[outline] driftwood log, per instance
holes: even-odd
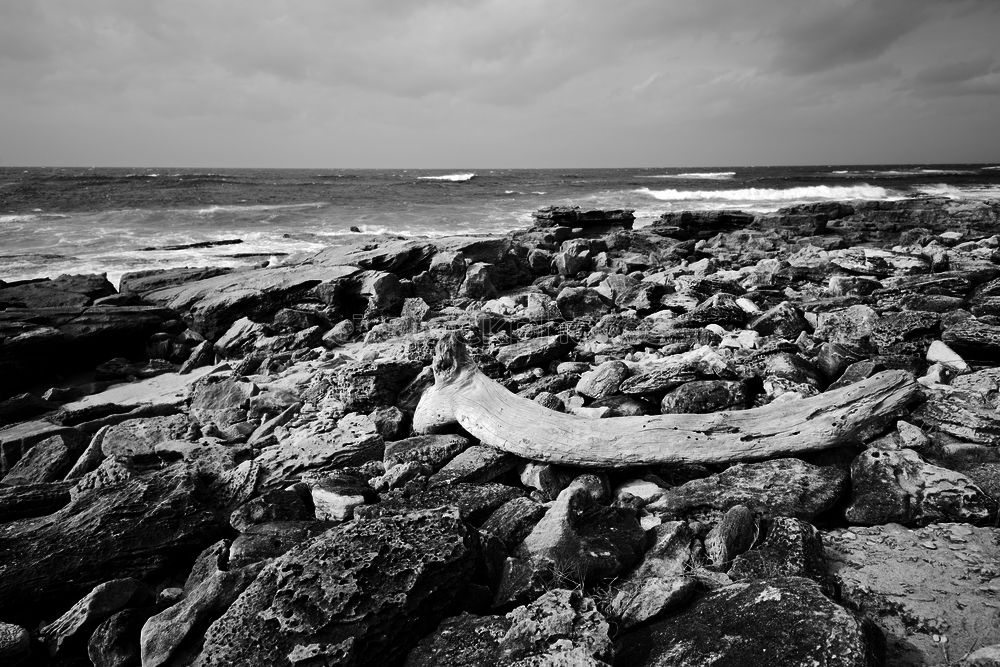
[[[527,459],[584,467],[615,467],[683,463],[720,463],[756,460],[822,450],[857,440],[866,430],[889,419],[919,396],[919,386],[906,371],[884,371],[864,381],[807,399],[739,411],[593,419],[556,412],[514,394],[483,374],[470,358],[465,343],[457,334],[449,333],[438,342],[433,363],[435,383],[423,393],[414,417],[414,431],[429,434],[456,422],[483,443]]]

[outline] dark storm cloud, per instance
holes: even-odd
[[[38,0],[0,5],[0,144],[4,160],[87,163],[120,160],[231,163],[379,165],[584,163],[589,164],[716,164],[737,160],[829,161],[824,150],[854,151],[855,160],[891,161],[893,156],[868,154],[879,122],[928,131],[966,118],[967,132],[986,132],[987,98],[996,92],[1000,3],[996,0],[705,0],[694,2],[575,0],[177,0],[156,3],[131,0]],[[835,141],[832,127],[845,130]]]

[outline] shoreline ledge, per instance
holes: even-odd
[[[411,667],[519,662],[602,665],[704,664],[708,660],[762,664],[972,664],[1000,652],[996,610],[1000,579],[1000,201],[963,202],[926,197],[895,201],[823,202],[756,214],[735,210],[670,212],[637,230],[633,211],[550,207],[535,212],[533,227],[496,235],[414,238],[369,236],[250,268],[193,267],[125,273],[117,290],[103,275],[73,275],[0,283],[0,662],[127,664],[397,664]]]

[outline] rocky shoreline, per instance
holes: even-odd
[[[737,211],[666,214],[650,227],[634,230],[631,211],[539,210],[534,227],[499,237],[364,240],[256,269],[176,269],[125,274],[117,291],[103,276],[72,276],[0,285],[0,664],[125,665],[824,665],[1000,665],[1000,202],[963,203],[931,198],[891,202],[844,202],[799,206],[760,216]],[[628,417],[756,414],[793,416],[891,375],[906,385],[893,402],[843,411],[853,428],[817,445],[804,417],[801,453],[660,464],[570,465],[554,456],[521,458],[503,444],[535,437],[537,422],[486,439],[455,423],[432,429],[413,414],[449,361],[445,341],[465,341],[471,363],[503,394],[532,400],[530,416],[566,414],[587,440],[587,420],[611,420],[593,433],[610,433]],[[613,452],[617,439],[589,444]]]

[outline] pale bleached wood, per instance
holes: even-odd
[[[919,396],[919,386],[906,371],[884,371],[864,381],[814,397],[741,411],[591,419],[556,412],[514,394],[484,375],[469,357],[464,341],[454,332],[439,340],[433,364],[435,384],[423,393],[413,421],[416,433],[431,433],[456,422],[481,442],[527,459],[585,467],[613,467],[681,463],[720,463],[757,460],[822,450],[855,441],[865,429],[896,414]]]

